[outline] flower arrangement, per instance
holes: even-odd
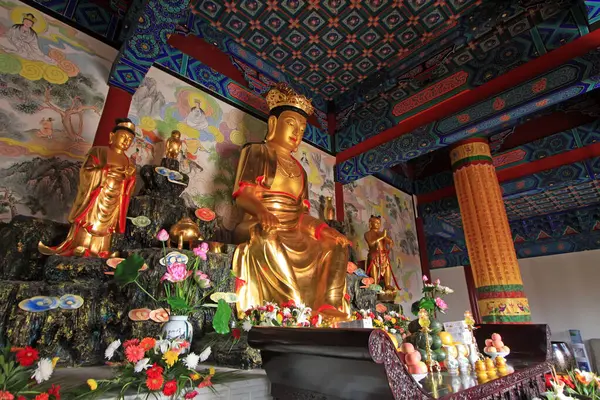
[[[455,291],[450,288],[442,285],[438,278],[434,283],[428,283],[429,279],[426,275],[423,275],[423,290],[422,288],[423,297],[412,304],[411,311],[416,317],[421,309],[425,309],[431,316],[436,316],[437,312],[445,313],[445,312],[448,307],[446,303],[442,298],[442,296],[453,293]]]
[[[575,369],[566,374],[560,375],[553,370],[551,374],[546,374],[546,388],[550,390],[542,395],[549,400],[559,400],[576,399],[581,397],[571,397],[568,395],[583,396],[589,399],[600,400],[600,377],[593,373]]]
[[[17,348],[13,348],[6,346],[0,354],[0,400],[26,400],[30,399],[39,400],[60,400],[60,386],[52,385],[48,387],[48,385],[44,386],[44,382],[48,381],[52,375],[58,359],[40,358],[37,350],[31,347]]]
[[[255,306],[245,311],[245,317],[239,320],[237,324],[238,328],[237,333],[234,329],[234,335],[240,335],[239,326],[244,331],[248,331],[254,326],[270,326],[293,327],[323,327],[327,325],[321,315],[312,315],[312,309],[302,304],[296,304],[294,300],[289,300],[288,302],[280,304],[266,302],[261,306]]]
[[[116,370],[113,378],[100,380],[88,379],[86,384],[75,389],[74,394],[80,399],[91,397],[98,397],[103,394],[109,393],[123,400],[127,395],[145,393],[177,398],[193,399],[198,394],[197,390],[206,387],[212,388],[213,384],[230,381],[235,376],[235,372],[216,372],[213,367],[203,371],[197,371],[198,364],[205,361],[210,356],[211,348],[207,347],[201,354],[189,353],[184,355],[183,351],[189,347],[189,342],[180,339],[172,340],[159,340],[149,337],[140,339],[131,339],[121,344],[120,340],[113,341],[104,352],[106,360],[112,360],[117,353],[121,353],[124,359],[122,363],[113,364]]]
[[[222,298],[213,303],[206,301],[229,281],[229,277],[216,283],[212,282],[208,275],[199,268],[201,260],[207,260],[208,244],[204,243],[193,249],[195,258],[191,267],[185,263],[177,261],[170,262],[167,258],[165,242],[169,240],[169,234],[163,229],[157,233],[157,239],[162,242],[165,264],[165,271],[161,279],[165,294],[165,298],[157,299],[142,286],[139,281],[139,271],[144,264],[144,259],[135,253],[117,265],[114,276],[118,283],[122,286],[134,284],[160,306],[169,311],[169,315],[190,316],[204,307],[216,307],[217,311],[213,321],[213,326],[218,333],[225,334],[229,332],[229,322],[231,314],[231,306]]]
[[[378,304],[375,313],[370,310],[363,310],[355,311],[352,316],[352,320],[359,320],[368,318],[372,319],[374,328],[382,329],[392,334],[404,335],[407,331],[409,319],[401,313],[392,310],[388,311],[386,307]]]

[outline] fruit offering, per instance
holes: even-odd
[[[417,350],[415,350],[414,346],[410,343],[402,343],[400,350],[400,357],[405,363],[407,366],[409,374],[425,374],[428,372],[426,364],[422,360],[421,353]]]
[[[432,361],[437,362],[443,367],[447,357],[447,353],[442,346],[451,346],[454,341],[451,334],[443,331],[443,325],[438,321],[428,318],[423,314],[420,319],[415,319],[409,324],[408,329],[411,334],[403,340],[412,344],[415,350],[421,354],[421,359],[425,362],[427,358],[427,353],[426,349],[428,343],[430,348]],[[420,322],[428,325],[429,333],[422,332],[422,327]]]
[[[485,345],[484,352],[491,357],[496,357],[500,355],[505,356],[510,353],[510,349],[506,346],[504,344],[501,337],[498,333],[493,333],[490,339],[485,339]]]

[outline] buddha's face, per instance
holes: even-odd
[[[110,134],[110,144],[113,149],[124,152],[129,149],[133,141],[134,136],[128,131],[121,129]]]
[[[378,218],[371,218],[369,222],[370,222],[370,229],[375,230],[379,230],[381,227],[381,220]]]
[[[286,110],[281,113],[279,117],[271,116],[269,117],[268,124],[269,132],[267,140],[291,152],[296,151],[302,140],[304,132],[306,128],[306,118],[297,112]]]

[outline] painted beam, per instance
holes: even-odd
[[[510,71],[475,89],[465,91],[416,115],[405,120],[396,126],[368,139],[361,143],[337,154],[335,162],[340,163],[399,137],[429,123],[446,117],[478,102],[496,95],[514,86],[535,78],[539,75],[558,67],[575,58],[586,54],[600,46],[600,31],[594,31],[540,57]]]
[[[600,156],[600,143],[596,143],[591,145],[566,152],[521,165],[497,171],[497,175],[499,182],[503,182],[516,179],[569,164]],[[456,192],[454,186],[450,186],[433,192],[417,195],[418,204],[420,205],[441,200],[445,198],[455,196]]]

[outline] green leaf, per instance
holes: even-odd
[[[126,259],[117,265],[114,276],[115,280],[122,286],[124,286],[133,282],[136,280],[139,274],[139,270],[143,267],[144,263],[144,259],[137,254],[132,254]]]
[[[185,299],[182,298],[177,296],[172,296],[167,299],[167,303],[168,303],[172,310],[187,310],[189,307]]]
[[[431,312],[432,311],[434,310],[435,306],[435,302],[433,299],[429,298],[422,298],[419,303],[419,307]]]
[[[218,301],[217,311],[213,319],[213,327],[217,333],[222,334],[226,334],[230,332],[229,323],[231,316],[232,309],[226,301],[222,299]]]

